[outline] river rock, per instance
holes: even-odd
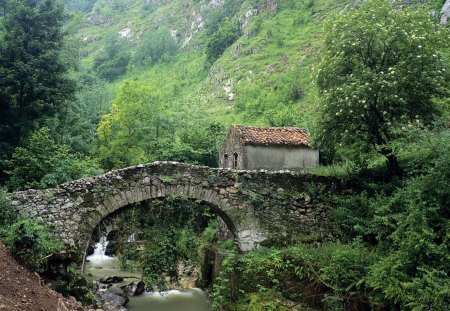
[[[115,285],[111,285],[106,291],[106,293],[108,293],[118,295],[124,297],[126,297],[125,291],[119,287]]]
[[[105,251],[105,255],[108,256],[113,256],[117,254],[117,243],[114,241],[109,241],[109,242],[106,246]]]
[[[123,282],[123,277],[113,276],[111,277],[103,278],[98,282],[103,283],[110,284]]]
[[[89,256],[94,254],[94,247],[95,246],[89,245],[86,251],[86,256]]]
[[[128,311],[128,309],[123,306],[119,304],[117,304],[113,302],[105,302],[103,306],[103,310],[106,311]]]
[[[127,304],[129,300],[127,297],[124,297],[120,295],[112,293],[108,293],[102,296],[102,301],[103,299],[105,303],[108,302],[112,302],[123,306]]]
[[[101,283],[97,283],[99,284],[93,288],[98,290],[95,293],[94,300],[96,307],[104,307],[105,303],[110,302],[122,306],[127,304],[129,300],[124,291],[119,287],[115,285]]]
[[[127,293],[133,296],[137,296],[142,294],[145,290],[145,286],[144,282],[140,281],[135,281],[121,288]]]
[[[95,302],[96,306],[99,306],[104,307],[105,304],[109,302],[123,306],[127,304],[129,300],[127,297],[124,297],[117,294],[111,293],[107,293],[103,294],[97,293],[94,297]]]

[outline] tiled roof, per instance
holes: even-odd
[[[244,144],[255,145],[270,145],[305,146],[309,146],[310,142],[310,138],[306,131],[302,129],[293,127],[253,127],[237,125],[235,127],[240,137]]]

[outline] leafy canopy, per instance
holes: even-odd
[[[7,173],[10,177],[8,184],[9,188],[13,190],[20,190],[32,188],[44,188],[53,187],[64,182],[80,178],[99,174],[101,171],[96,162],[89,158],[76,153],[71,153],[69,147],[63,144],[58,144],[52,137],[50,130],[44,127],[34,132],[31,136],[26,146],[15,148],[11,160],[6,162],[8,169]]]
[[[337,145],[352,146],[358,144],[360,148],[376,150],[387,157],[392,156],[392,150],[386,145],[396,137],[395,130],[408,123],[422,122],[429,123],[437,111],[432,99],[448,95],[448,65],[444,62],[443,51],[450,41],[448,31],[441,29],[431,21],[428,12],[399,7],[382,0],[371,0],[355,9],[330,18],[325,25],[324,48],[316,79],[319,90],[321,117],[318,123],[318,142],[324,148],[334,149]]]
[[[72,98],[75,91],[75,83],[68,75],[69,65],[64,55],[63,9],[55,0],[34,1],[18,0],[9,0],[5,2],[5,14],[0,25],[0,113],[0,142],[6,142],[14,146],[40,123],[47,117],[59,112],[64,106],[67,100]]]
[[[122,167],[144,162],[149,160],[151,154],[157,146],[159,140],[164,132],[165,123],[163,119],[163,103],[159,92],[154,88],[143,83],[127,81],[122,87],[117,97],[113,102],[109,113],[104,115],[101,120],[98,127],[99,145],[99,157],[105,167],[109,169],[113,168]]]

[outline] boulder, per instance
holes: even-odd
[[[102,301],[104,301],[103,305],[108,302],[112,302],[123,306],[127,304],[129,300],[128,298],[114,293],[109,293],[109,292],[107,293],[101,297]]]
[[[123,306],[122,305],[111,302],[106,302],[103,306],[103,310],[106,311],[128,311],[128,309]]]
[[[127,297],[125,297],[112,293],[104,293],[106,294],[97,293],[94,297],[94,301],[96,306],[99,307],[104,307],[105,303],[110,303],[117,304],[122,306],[127,304],[129,300]]]
[[[125,286],[121,287],[125,292],[132,296],[137,296],[142,294],[145,290],[145,286],[144,282],[140,281],[135,281]]]
[[[107,303],[119,304],[118,305],[122,306],[127,304],[129,300],[126,296],[125,292],[119,287],[115,285],[99,283],[95,286],[94,284],[94,294],[95,292],[94,300],[96,307],[103,307]]]
[[[108,256],[113,256],[117,254],[117,243],[114,241],[109,241],[109,242],[106,246],[105,251],[105,255]]]
[[[111,284],[115,283],[119,283],[123,281],[123,277],[113,276],[111,277],[103,278],[98,282],[102,283]]]

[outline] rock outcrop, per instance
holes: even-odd
[[[443,6],[441,12],[441,23],[444,24],[448,24],[448,23],[450,20],[450,0],[447,0]]]

